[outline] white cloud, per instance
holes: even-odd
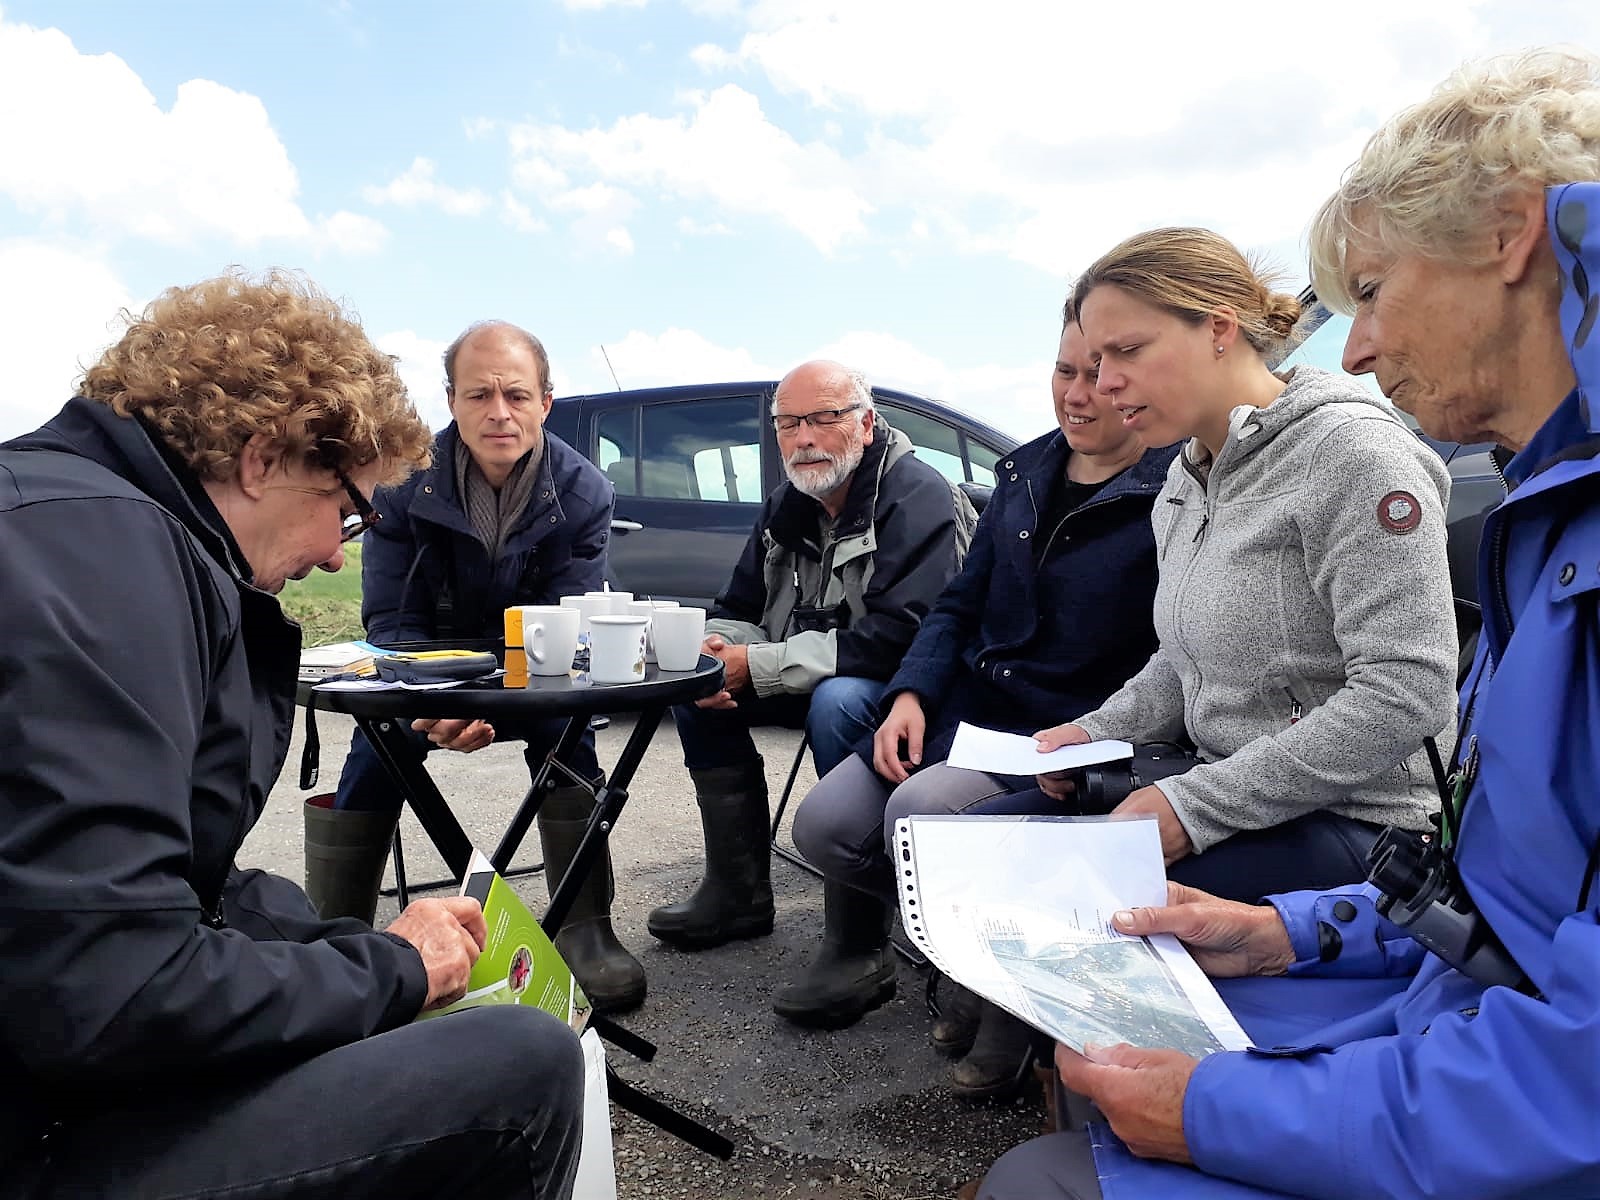
[[[426,338],[411,330],[400,330],[377,336],[373,340],[379,348],[397,359],[397,369],[418,412],[432,429],[441,429],[450,419],[445,393],[442,357],[449,343]]]
[[[863,372],[872,384],[914,392],[969,414],[1021,440],[1031,439],[1053,427],[1050,387],[1051,364],[1042,357],[1037,365],[1017,367],[989,364],[956,368],[893,334],[876,331],[854,331],[820,347],[806,357],[834,359]]]
[[[0,358],[0,440],[32,430],[55,413],[71,396],[84,368],[120,336],[123,327],[118,317],[119,311],[143,306],[96,252],[72,246],[28,239],[0,241],[0,278],[7,282],[0,290],[0,326],[11,349]]]
[[[476,188],[460,189],[438,182],[436,164],[429,158],[418,156],[406,170],[382,187],[369,186],[363,189],[363,197],[371,204],[391,204],[407,208],[422,207],[436,208],[448,214],[462,216],[478,216],[493,202],[487,194]]]
[[[127,235],[175,244],[191,243],[196,236],[216,236],[247,248],[273,238],[365,252],[377,242],[370,224],[357,233],[360,218],[341,212],[312,219],[298,205],[299,177],[259,98],[199,78],[179,85],[171,110],[163,110],[139,77],[117,55],[82,55],[64,33],[0,20],[0,194],[55,228],[81,219],[105,235]]]
[[[634,329],[618,340],[604,343],[618,382],[625,388],[764,379],[776,377],[772,367],[758,363],[747,349],[719,346],[695,331],[670,327],[657,335]],[[586,390],[606,390],[614,385],[599,346],[590,350],[588,369],[582,372],[583,381],[576,385]]]
[[[502,221],[517,232],[532,234],[547,232],[548,224],[534,214],[530,208],[519,200],[508,190],[502,190],[500,197],[500,208]]]
[[[390,233],[381,222],[364,215],[341,211],[330,217],[318,219],[312,232],[311,241],[318,250],[333,250],[344,254],[359,255],[376,254],[387,242]]]
[[[828,255],[864,230],[864,219],[872,208],[850,183],[848,167],[835,150],[819,142],[802,143],[767,119],[756,96],[731,84],[709,93],[691,92],[684,96],[689,112],[666,117],[640,114],[619,119],[608,128],[571,129],[558,125],[523,124],[510,130],[515,180],[520,187],[546,189],[576,176],[602,184],[650,190],[678,202],[710,203],[728,212],[777,216]],[[573,191],[588,190],[581,183]]]
[[[1373,127],[1464,58],[1537,42],[1600,42],[1600,8],[1567,0],[1533,6],[1496,5],[1490,0],[1350,0],[1336,13],[1249,0],[1224,12],[1169,0],[1137,5],[1040,5],[1034,0],[990,0],[980,22],[958,0],[927,0],[908,21],[903,0],[767,0],[744,6],[700,0],[694,10],[733,18],[734,40],[698,46],[689,57],[704,73],[738,73],[742,86],[716,89],[731,114],[716,142],[782,146],[808,162],[804,178],[854,202],[819,216],[785,184],[735,150],[720,165],[743,176],[748,193],[727,192],[717,165],[678,148],[709,123],[701,96],[691,120],[649,113],[623,118],[609,131],[569,132],[560,161],[578,178],[670,180],[669,191],[780,219],[830,253],[850,239],[926,249],[929,229],[941,245],[972,254],[1004,254],[1060,277],[1136,228],[1182,221],[1210,225],[1253,245],[1291,242]],[[800,105],[805,123],[767,119],[788,107],[754,99],[767,85]],[[1329,34],[1360,29],[1358,85],[1351,55],[1336,51]],[[634,154],[608,153],[624,130],[635,133]],[[797,131],[814,125],[824,141],[806,141]],[[670,152],[676,165],[643,166]]]

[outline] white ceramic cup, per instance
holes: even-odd
[[[626,606],[634,599],[632,592],[607,590],[585,592],[585,598],[593,602],[595,615],[628,615]]]
[[[612,614],[610,592],[588,592],[580,595],[563,597],[560,606],[578,609],[581,615],[580,628],[580,640],[587,640],[591,632],[591,623],[594,616]]]
[[[627,683],[643,681],[645,672],[645,646],[648,617],[632,615],[598,615],[591,618],[589,678],[596,683]]]
[[[651,618],[657,609],[678,607],[678,602],[674,601],[634,600],[627,605],[628,615],[639,615]],[[655,663],[657,660],[654,642],[653,627],[647,627],[646,648],[646,663]]]
[[[576,608],[563,605],[522,606],[524,647],[530,675],[547,676],[565,675],[571,670],[578,645],[581,614]]]
[[[703,641],[706,613],[705,609],[690,607],[656,609],[652,617],[653,635],[659,667],[663,670],[680,671],[692,670],[697,666]]]

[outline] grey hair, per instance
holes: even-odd
[[[1332,196],[1320,208],[1309,230],[1310,274],[1317,295],[1333,309],[1350,313],[1355,307],[1343,266],[1353,240],[1374,235],[1382,249],[1470,264],[1475,256],[1471,246],[1497,208],[1520,189],[1600,179],[1600,57],[1578,48],[1541,48],[1467,63],[1451,74],[1426,100],[1398,114],[1373,135]]]
[[[454,391],[454,375],[456,360],[461,347],[471,338],[481,332],[492,330],[500,331],[526,346],[532,355],[539,370],[542,395],[546,397],[553,395],[553,386],[550,375],[548,356],[540,340],[522,328],[504,320],[490,319],[472,323],[454,339],[442,356],[447,391]]]

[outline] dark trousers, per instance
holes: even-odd
[[[353,735],[350,749],[336,790],[334,808],[365,811],[397,811],[403,802],[366,735],[358,728]],[[524,753],[531,774],[536,772],[559,739],[566,720],[555,718],[504,727],[496,726],[496,741],[526,741]],[[593,732],[584,734],[567,766],[584,779],[593,782],[602,776],[596,758]],[[437,747],[422,733],[406,728],[406,738],[419,763]]]
[[[124,1200],[174,1200],[225,1195],[232,1200],[258,1200],[291,1196],[308,1200],[417,1200],[445,1196],[466,1200],[543,1200],[569,1196],[581,1141],[583,1064],[579,1043],[563,1023],[536,1009],[493,1005],[422,1022],[332,1050],[274,1075],[206,1080],[156,1073],[136,1093],[94,1109],[95,1084],[83,1085],[84,1107],[13,1171],[0,1171],[0,1194],[25,1200],[102,1197]]]

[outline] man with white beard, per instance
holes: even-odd
[[[938,471],[916,458],[910,440],[878,417],[866,379],[835,362],[812,361],[793,369],[775,389],[771,415],[787,479],[767,498],[745,551],[707,621],[704,650],[725,664],[724,691],[673,712],[701,815],[707,855],[703,881],[688,900],[655,909],[648,918],[650,934],[673,946],[693,951],[772,932],[767,778],[749,729],[762,724],[806,728],[818,774],[823,776],[875,730],[878,699],[939,593],[960,568],[977,518],[971,505]]]

